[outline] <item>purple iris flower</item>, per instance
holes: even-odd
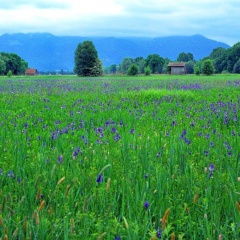
[[[96,180],[97,183],[99,183],[103,182],[103,178],[102,174],[99,174]]]
[[[147,200],[146,202],[144,202],[143,206],[146,210],[147,209],[149,208],[149,204]]]
[[[210,171],[209,177],[213,177],[214,166],[215,168],[214,164],[211,163],[209,167],[209,171]]]

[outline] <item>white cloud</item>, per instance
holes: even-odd
[[[75,0],[7,0],[9,1],[0,0],[0,14],[0,34],[19,32],[49,32],[60,35],[105,36],[146,36],[159,37],[168,35],[187,35],[200,34],[221,41],[225,41],[230,44],[240,41],[240,36],[239,32],[240,26],[238,19],[240,4],[240,0],[194,0],[196,1],[188,0],[122,0],[89,0],[85,1]]]

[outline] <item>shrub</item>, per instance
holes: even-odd
[[[197,66],[194,67],[194,72],[196,75],[200,75],[201,71],[200,73],[200,68]]]
[[[144,74],[147,76],[149,76],[151,74],[151,70],[149,66],[147,66],[144,70]]]
[[[202,73],[209,76],[210,74],[211,76],[214,72],[214,67],[212,61],[209,59],[208,59],[203,62]]]
[[[132,64],[128,69],[127,74],[131,76],[134,76],[138,74],[139,73],[139,69],[137,65],[136,64]]]
[[[7,76],[10,77],[12,76],[12,71],[10,69],[7,73]]]

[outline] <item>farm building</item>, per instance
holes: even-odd
[[[168,65],[168,66],[170,69],[170,74],[186,74],[186,66],[185,62],[170,62]]]
[[[27,70],[26,68],[25,75],[30,76],[38,75],[38,73],[37,69],[33,68],[28,68]]]

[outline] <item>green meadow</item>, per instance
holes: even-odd
[[[224,75],[201,76],[189,75],[182,76],[158,75],[129,77],[125,76],[114,76],[90,78],[82,78],[71,76],[0,77],[0,239],[87,239],[92,240],[110,239],[117,240],[198,239],[240,239],[240,135],[240,75]]]

